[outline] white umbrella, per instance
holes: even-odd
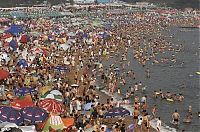
[[[18,128],[18,126],[14,123],[6,122],[4,122],[0,124],[0,128]]]
[[[70,48],[70,45],[68,44],[60,44],[60,48],[64,48],[62,49],[65,50],[65,51]]]
[[[72,84],[71,87],[78,87],[80,85],[76,84]]]
[[[21,132],[37,132],[35,126],[33,125],[29,126],[22,126],[18,127],[23,131]]]
[[[53,90],[49,93],[56,95],[61,95],[62,97],[62,93],[58,90]]]

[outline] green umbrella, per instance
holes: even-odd
[[[61,102],[63,101],[63,99],[61,95],[56,95],[49,92],[51,91],[46,92],[43,96],[42,94],[41,99],[48,99],[46,98],[54,99]]]
[[[4,33],[4,30],[0,29],[0,33]]]

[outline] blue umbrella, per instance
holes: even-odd
[[[54,69],[58,71],[62,71],[67,72],[69,69],[67,67],[63,66],[56,66]]]
[[[130,124],[127,128],[128,131],[133,132],[134,132],[134,127],[135,129],[134,124]]]
[[[5,106],[0,106],[0,122],[7,122],[14,123],[18,125],[21,125],[23,122],[24,121],[22,116],[20,112],[15,109],[11,107]]]
[[[37,123],[42,122],[46,120],[48,116],[47,112],[43,109],[38,107],[26,107],[27,108],[23,108],[21,111],[22,117],[23,115],[24,120],[28,121],[34,124]]]
[[[99,34],[101,38],[105,39],[109,38],[109,34],[106,32],[101,33]]]
[[[130,115],[130,111],[124,108],[120,107],[115,107],[117,108],[114,108],[105,113],[104,116],[107,118],[121,117],[127,116]]]
[[[9,45],[13,50],[13,51],[17,50],[17,48],[18,46],[16,41],[15,40],[11,40],[9,44]]]
[[[19,33],[23,32],[23,27],[20,25],[11,25],[9,29],[5,31],[8,32],[9,32],[16,36],[20,34]]]
[[[28,64],[25,59],[21,59],[20,61],[19,59],[18,65],[24,67],[22,68],[27,67],[28,67]]]
[[[20,88],[15,88],[14,91],[15,95],[22,96],[33,93],[37,93],[38,91],[36,89],[27,87],[24,87]]]
[[[91,109],[93,104],[94,103],[88,103],[84,105],[84,110],[86,111]]]

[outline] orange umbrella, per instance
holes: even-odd
[[[26,107],[30,107],[34,106],[34,104],[30,95],[26,95],[23,99],[14,99],[11,103],[10,101],[10,105],[14,108],[18,110],[22,110],[21,109]]]
[[[0,80],[6,79],[9,75],[9,72],[5,70],[1,69],[0,72]]]

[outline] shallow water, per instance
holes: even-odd
[[[184,119],[187,112],[188,106],[191,105],[193,112],[193,119],[191,124],[185,124],[181,122],[178,129],[176,130],[180,131],[184,129],[187,132],[196,132],[200,131],[199,119],[196,113],[199,111],[199,94],[200,89],[199,84],[199,76],[195,73],[199,68],[199,36],[199,29],[190,29],[192,30],[182,32],[180,28],[172,27],[167,31],[162,32],[167,36],[173,35],[173,38],[167,38],[173,43],[183,44],[185,50],[182,52],[176,53],[177,62],[172,68],[168,65],[149,65],[151,72],[151,78],[146,80],[145,75],[144,69],[138,64],[136,60],[134,60],[130,52],[127,59],[131,61],[130,67],[126,67],[126,69],[134,69],[136,76],[136,80],[127,80],[127,85],[120,88],[123,95],[126,91],[131,85],[133,85],[137,82],[141,81],[143,85],[147,86],[146,92],[148,99],[149,106],[156,104],[158,108],[158,116],[160,116],[162,121],[168,126],[173,127],[170,122],[171,120],[171,114],[177,109],[181,116],[181,121]],[[185,97],[184,101],[180,103],[181,102],[170,102],[162,101],[159,99],[154,99],[151,97],[154,90],[158,90],[161,89],[165,92],[169,91],[173,93],[182,93]],[[106,68],[113,62],[113,58],[108,61],[103,61]],[[185,89],[181,89],[177,86],[185,83],[187,87]],[[183,67],[179,64],[184,62]],[[142,96],[140,93],[137,95]],[[170,56],[167,54],[166,52],[166,56]]]

